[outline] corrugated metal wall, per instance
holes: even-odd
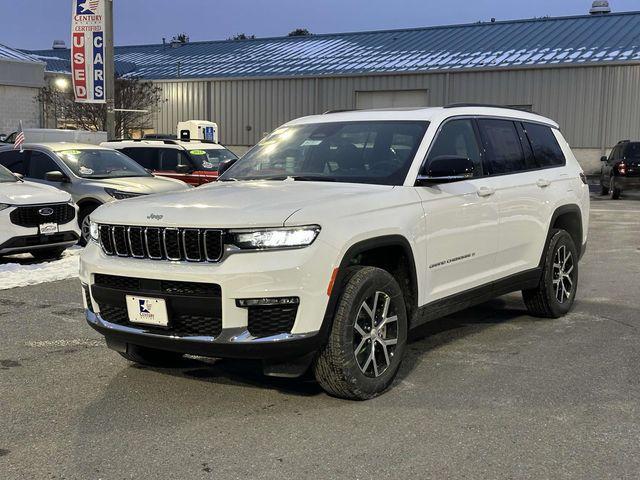
[[[570,143],[577,148],[597,148],[610,147],[622,138],[640,138],[640,65],[569,68],[551,68],[493,71],[292,79],[218,80],[190,82],[159,82],[166,94],[166,100],[156,118],[155,127],[158,132],[174,132],[177,121],[192,119],[209,119],[220,123],[222,143],[233,145],[253,145],[267,132],[291,119],[328,110],[354,108],[356,91],[420,89],[428,90],[429,105],[441,105],[454,102],[475,102],[508,105],[532,105],[534,110],[559,122]]]

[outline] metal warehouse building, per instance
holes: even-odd
[[[22,119],[24,128],[39,127],[41,120],[40,106],[37,100],[38,89],[44,85],[44,78],[45,64],[24,53],[0,44],[0,133],[8,134],[17,130]]]
[[[591,172],[599,168],[599,157],[621,139],[640,138],[640,12],[535,19],[410,29],[232,41],[218,41],[118,47],[115,60],[133,66],[127,74],[154,80],[163,90],[166,101],[154,118],[155,130],[163,133],[174,132],[178,121],[190,119],[208,119],[220,123],[222,142],[241,150],[258,142],[264,133],[293,118],[338,109],[408,106],[435,106],[461,102],[491,103],[531,109],[558,121],[584,167]],[[68,49],[33,52],[49,62],[68,59]]]

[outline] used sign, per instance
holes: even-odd
[[[89,103],[104,103],[106,98],[105,93],[105,68],[104,53],[105,31],[105,0],[72,0],[72,78],[75,98],[76,102]]]

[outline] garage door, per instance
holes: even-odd
[[[356,109],[387,108],[420,107],[428,107],[428,90],[403,90],[401,91],[360,91],[356,92]]]

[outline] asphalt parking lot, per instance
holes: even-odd
[[[104,479],[145,478],[422,478],[539,478],[639,478],[640,470],[640,196],[629,196],[617,202],[593,196],[589,250],[580,266],[580,289],[574,311],[561,320],[540,320],[527,316],[519,295],[511,295],[433,323],[415,333],[398,379],[390,392],[369,402],[347,402],[326,396],[315,383],[264,378],[253,363],[193,360],[186,368],[165,370],[134,367],[106,348],[100,338],[84,322],[78,279],[0,291],[0,474],[1,478]]]

